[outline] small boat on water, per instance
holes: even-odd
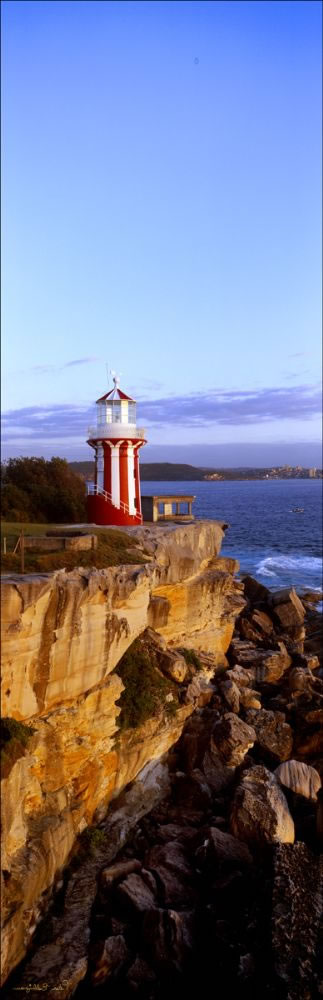
[[[302,513],[304,512],[304,508],[300,508],[296,507],[298,508],[293,508],[289,511],[291,512],[296,513]]]

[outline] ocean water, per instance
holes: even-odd
[[[142,494],[157,494],[186,493],[195,495],[196,499],[192,506],[195,518],[217,519],[229,524],[222,546],[222,554],[236,558],[240,561],[240,574],[250,573],[271,589],[294,585],[296,589],[323,589],[322,572],[322,492],[323,480],[296,480],[227,481],[177,482],[142,482]],[[292,508],[301,508],[302,512],[296,513]]]

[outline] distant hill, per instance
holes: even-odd
[[[180,481],[203,480],[205,475],[206,470],[186,464],[164,463],[140,463],[140,477],[142,482],[147,481]],[[72,470],[83,478],[90,481],[94,476],[94,462],[88,461],[82,462],[73,462],[69,463]]]
[[[80,476],[86,480],[90,480],[94,478],[94,461],[78,461],[68,463],[73,472]]]
[[[203,469],[186,464],[166,463],[140,463],[140,475],[141,481],[199,481],[204,479],[205,473]]]

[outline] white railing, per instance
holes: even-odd
[[[141,513],[131,511],[129,505],[122,501],[117,504],[113,501],[112,495],[96,484],[92,483],[88,485],[87,491],[88,495],[95,495],[102,496],[104,500],[110,503],[117,509],[121,509],[125,513],[126,513],[142,522],[142,517]]]
[[[88,427],[88,438],[122,438],[129,439],[136,438],[145,439],[145,428],[138,428],[134,425],[124,424],[120,422],[108,423],[106,423]]]

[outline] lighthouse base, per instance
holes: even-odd
[[[87,517],[88,523],[93,523],[98,525],[131,526],[137,525],[142,523],[142,515],[138,513],[133,515],[126,511],[116,507],[102,496],[89,494],[87,498]]]

